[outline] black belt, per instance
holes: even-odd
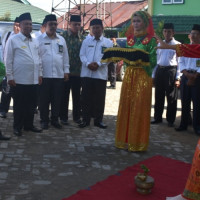
[[[163,66],[159,65],[157,66],[161,69],[168,69],[177,68],[177,66]]]

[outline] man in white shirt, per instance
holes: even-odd
[[[176,131],[182,131],[187,130],[188,123],[190,115],[191,100],[193,103],[193,126],[194,130],[197,135],[200,135],[200,59],[198,58],[193,58],[181,57],[179,61],[180,69],[183,75],[182,74],[181,81],[181,99],[182,105],[181,122],[179,127],[175,128]],[[194,24],[190,36],[191,44],[200,44],[200,25],[196,24]]]
[[[40,28],[40,30],[31,34],[32,38],[36,38],[36,39],[45,32],[45,25],[44,27],[45,23],[45,19],[44,19]],[[35,107],[35,109],[34,113],[37,114],[39,109],[40,109],[39,106],[40,91],[40,85],[38,85],[37,90],[37,99]]]
[[[180,84],[180,72],[179,67],[177,64],[177,59],[176,52],[175,50],[163,49],[158,49],[157,52],[157,67],[153,74],[155,88],[155,92],[154,121],[151,122],[151,124],[155,124],[162,123],[162,116],[164,108],[165,96],[167,97],[167,109],[166,118],[169,127],[173,127],[174,122],[176,118],[177,104],[178,92],[178,88]],[[163,34],[165,39],[164,41],[168,44],[172,45],[177,44],[181,44],[173,38],[174,34],[174,27],[172,23],[165,23],[163,29]]]
[[[2,50],[3,62],[5,58],[4,52],[5,54],[5,49],[7,41],[10,37],[20,32],[19,19],[19,17],[16,17],[13,25],[13,31],[11,31],[7,32],[3,38],[2,43]]]
[[[45,19],[44,19],[41,25],[40,30],[31,34],[31,35],[33,38],[37,38],[45,32],[45,25],[44,27],[45,23]]]
[[[61,100],[62,92],[63,94],[64,80],[68,82],[69,66],[69,59],[67,47],[66,43],[63,37],[56,33],[57,25],[57,21],[55,15],[50,14],[45,17],[45,24],[46,32],[41,35],[38,38],[40,49],[40,56],[42,61],[43,77],[43,81],[40,90],[40,114],[42,129],[48,129],[49,117],[49,104],[51,104],[51,125],[58,129],[62,128],[58,120]]]
[[[42,82],[42,73],[39,67],[40,60],[39,55],[39,46],[37,41],[31,38],[32,26],[32,22],[30,13],[25,13],[19,16],[20,28],[20,33],[12,36],[7,42],[5,53],[5,58],[6,72],[8,83],[11,87],[11,92],[14,102],[14,134],[21,137],[22,133],[21,131],[23,127],[25,131],[41,132],[41,130],[33,126],[34,114],[34,107],[36,99],[36,86]]]
[[[103,27],[102,20],[98,19],[94,19],[90,22],[90,26],[92,26],[92,33],[95,36],[84,40],[81,49],[80,53],[80,57],[82,64],[81,76],[82,78],[82,109],[83,121],[78,127],[83,128],[90,125],[90,120],[93,115],[94,119],[94,125],[100,128],[108,128],[103,122],[103,116],[105,104],[106,86],[108,73],[107,64],[105,63],[101,63],[101,59],[103,55],[105,49],[114,46],[111,40],[106,38],[102,36],[103,31]]]
[[[5,76],[2,83],[2,92],[1,96],[0,111],[0,117],[5,118],[6,118],[6,113],[8,112],[10,104],[11,98],[10,87],[7,83],[7,77]],[[8,32],[4,37],[2,43],[2,56],[3,56],[2,60],[4,60],[5,56],[4,54],[5,52],[5,47],[7,42],[9,38],[16,34],[18,34],[20,30],[19,23],[19,19],[17,16],[16,18],[13,25],[13,30],[12,32]]]

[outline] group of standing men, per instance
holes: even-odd
[[[45,29],[44,33],[40,32],[35,38],[31,35],[32,29],[32,21],[30,13],[24,13],[18,17],[20,32],[15,34],[6,41],[4,56],[4,61],[6,68],[6,73],[8,84],[10,87],[10,92],[14,102],[14,122],[13,127],[15,136],[22,136],[22,130],[36,132],[40,132],[44,129],[49,129],[49,122],[56,128],[60,129],[64,125],[68,125],[68,112],[69,96],[70,90],[72,90],[73,108],[73,121],[78,124],[80,128],[84,128],[90,124],[90,119],[94,117],[94,125],[100,128],[104,128],[108,127],[103,122],[103,117],[105,102],[107,74],[108,76],[107,64],[101,63],[101,59],[106,48],[113,46],[113,42],[103,36],[103,25],[101,19],[94,19],[89,23],[92,30],[93,36],[86,39],[80,34],[81,22],[81,17],[77,15],[72,15],[69,23],[70,29],[64,32],[62,36],[56,33],[57,25],[56,16],[51,14],[46,16],[41,27]],[[34,112],[39,98],[39,105],[41,124],[42,129],[38,128],[33,125],[34,119]],[[49,112],[51,104],[51,119],[49,119]],[[83,119],[81,121],[81,114]]]
[[[176,51],[168,49],[157,49],[157,65],[152,76],[155,88],[155,106],[154,119],[150,124],[157,124],[162,123],[162,116],[164,108],[165,95],[167,99],[167,107],[166,118],[169,127],[173,127],[176,116],[177,107],[178,89],[180,86],[181,96],[181,102],[182,106],[181,121],[179,127],[174,128],[177,131],[182,131],[187,130],[188,125],[190,124],[192,119],[193,128],[196,134],[200,136],[200,59],[196,58],[191,58],[183,57],[177,58]],[[175,45],[180,43],[174,39],[174,25],[171,23],[166,23],[163,28],[163,32],[164,40],[167,44]],[[194,24],[189,36],[191,44],[200,44],[200,25]],[[193,103],[193,116],[191,120],[191,100]]]
[[[24,13],[15,20],[17,24],[13,32],[6,36],[3,53],[6,70],[7,80],[10,87],[10,93],[14,101],[14,134],[18,136],[22,136],[22,128],[26,131],[40,132],[44,129],[49,129],[49,121],[54,127],[59,129],[64,125],[68,125],[68,110],[70,89],[72,91],[73,107],[73,120],[81,128],[88,126],[92,117],[94,118],[94,125],[101,128],[107,127],[103,122],[103,117],[105,102],[107,75],[108,75],[107,64],[100,62],[105,49],[113,46],[112,41],[102,36],[103,30],[103,25],[101,19],[94,19],[90,22],[90,26],[93,36],[85,38],[80,34],[81,22],[81,17],[77,15],[72,15],[69,23],[70,29],[64,32],[62,36],[56,33],[57,25],[56,15],[46,15],[42,25],[43,30],[35,38],[31,36],[32,28],[32,21],[30,13]],[[150,124],[157,124],[162,122],[162,117],[165,95],[167,96],[167,116],[168,126],[172,127],[176,118],[178,91],[179,85],[181,89],[182,114],[180,126],[175,130],[180,131],[186,130],[190,119],[191,103],[191,99],[193,102],[193,127],[198,136],[200,133],[200,68],[200,60],[195,58],[177,58],[175,50],[159,50],[157,52],[157,65],[154,71],[153,76],[155,88],[155,109],[154,120]],[[163,33],[166,42],[171,45],[180,43],[174,39],[174,27],[172,23],[164,24]],[[192,44],[200,44],[200,25],[194,25],[190,34],[190,39]],[[33,125],[35,110],[39,93],[39,104],[41,123],[41,129],[37,128]],[[51,119],[49,119],[49,106],[51,103]]]

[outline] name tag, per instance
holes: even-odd
[[[91,45],[90,45],[87,47],[95,47]]]
[[[50,43],[44,43],[44,45],[50,45]]]
[[[23,49],[27,48],[27,46],[21,46],[22,50]]]
[[[59,49],[59,53],[63,53],[63,45],[58,45]]]
[[[102,55],[107,47],[103,47],[102,45]]]
[[[196,60],[196,67],[200,67],[200,60]]]

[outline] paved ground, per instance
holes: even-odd
[[[51,127],[49,130],[39,134],[28,132],[23,132],[23,136],[18,138],[12,134],[12,110],[10,110],[7,119],[0,119],[0,126],[4,133],[12,137],[11,141],[0,141],[0,200],[60,200],[73,194],[79,190],[84,189],[104,179],[108,176],[114,174],[119,171],[138,162],[158,154],[187,162],[191,162],[192,158],[198,138],[193,132],[191,127],[188,131],[180,133],[175,132],[173,128],[168,128],[166,122],[160,125],[151,125],[150,142],[148,152],[132,153],[122,150],[116,149],[114,146],[115,128],[121,83],[118,81],[116,90],[107,90],[106,106],[105,113],[105,121],[108,125],[108,129],[104,130],[97,128],[92,125],[84,129],[80,129],[74,124],[70,117],[70,125],[65,127],[61,130],[57,130]],[[176,126],[180,120],[180,110],[177,114]],[[36,124],[39,125],[39,116],[36,114]],[[152,117],[153,115],[153,106],[152,108]],[[179,111],[180,109],[180,101],[179,103]]]

